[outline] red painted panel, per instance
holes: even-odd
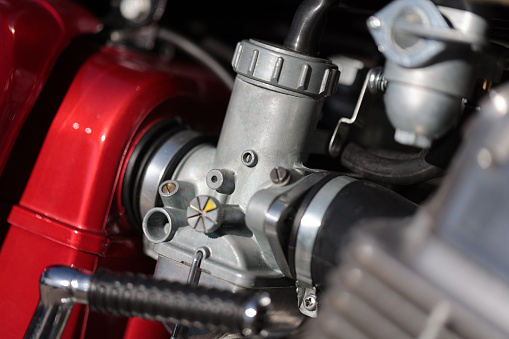
[[[99,233],[103,232],[109,207],[119,174],[119,166],[123,161],[129,143],[140,124],[150,112],[163,103],[174,112],[168,112],[168,116],[179,114],[186,116],[196,114],[196,104],[208,97],[225,106],[227,94],[222,86],[218,86],[207,73],[188,65],[176,63],[169,65],[139,54],[105,47],[85,63],[74,80],[51,126],[29,181],[20,202],[21,206],[50,218],[83,230]]]
[[[0,5],[0,53],[2,60],[0,67],[0,132],[0,173],[3,169],[18,134],[24,122],[40,93],[56,60],[68,43],[78,34],[97,32],[101,26],[98,20],[87,11],[76,4],[69,1],[59,1],[1,0]]]
[[[34,212],[15,206],[14,206],[9,217],[9,223],[48,239],[71,248],[98,255],[103,254],[108,244],[108,240],[105,235],[88,232],[63,224]]]
[[[0,319],[0,327],[3,338],[22,338],[27,328],[38,302],[39,294],[39,279],[44,268],[53,265],[64,265],[93,271],[97,265],[98,256],[79,251],[63,245],[58,244],[36,234],[12,225],[0,253],[0,265],[2,272],[0,276],[0,298],[3,310]],[[65,339],[70,338],[81,331],[83,316],[79,316],[82,311],[77,307],[68,323]]]
[[[177,115],[209,130],[217,130],[220,126],[227,101],[228,93],[211,74],[193,65],[178,62],[166,63],[148,55],[106,47],[93,55],[83,64],[72,83],[51,125],[19,204],[11,212],[9,219],[12,224],[0,254],[1,279],[0,284],[0,299],[5,307],[15,310],[0,319],[1,333],[12,333],[13,338],[21,338],[31,318],[38,299],[38,280],[44,268],[51,265],[62,264],[94,271],[98,265],[118,270],[142,271],[144,267],[151,268],[141,254],[140,242],[122,218],[122,205],[111,203],[118,189],[127,154],[137,139],[136,135],[161,117],[161,111],[168,117]],[[82,327],[87,323],[88,313],[85,308],[77,308],[67,326],[64,338],[83,337],[98,331]],[[126,320],[106,320],[102,324],[115,324],[111,332],[123,333]],[[99,326],[97,321],[91,317],[88,326]]]
[[[133,318],[129,320],[125,333],[124,339],[137,339],[141,338],[160,339],[168,339],[172,336],[168,332],[160,322],[151,321],[138,318]]]

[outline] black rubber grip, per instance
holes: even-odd
[[[233,333],[254,334],[259,333],[262,329],[268,305],[260,300],[269,297],[263,293],[235,293],[197,286],[186,285],[179,283],[156,279],[152,277],[127,273],[118,274],[106,271],[97,271],[92,278],[88,298],[90,308],[96,312],[132,317],[138,317],[160,321],[171,321],[178,322],[185,326],[206,328],[210,330]],[[251,308],[257,312],[245,312]],[[254,316],[246,318],[249,313]]]

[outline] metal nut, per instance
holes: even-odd
[[[370,73],[368,79],[368,88],[371,94],[379,94],[385,93],[387,86],[388,83],[383,74],[383,68],[379,67],[375,67]]]
[[[244,165],[248,167],[253,167],[257,165],[258,159],[257,155],[254,151],[250,150],[247,150],[243,152],[241,156],[241,160]]]

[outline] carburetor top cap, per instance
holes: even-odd
[[[315,97],[324,97],[332,95],[337,88],[340,73],[337,66],[327,59],[318,58],[299,53],[268,43],[251,39],[241,41],[237,45],[232,62],[233,69],[240,75],[288,90]]]

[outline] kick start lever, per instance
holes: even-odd
[[[259,333],[264,326],[265,316],[271,301],[268,293],[236,293],[166,281],[139,274],[125,273],[121,274],[103,271],[99,271],[92,275],[85,274],[71,268],[62,266],[55,266],[46,269],[42,274],[40,282],[40,300],[24,338],[29,339],[59,339],[75,303],[88,304],[91,310],[103,313],[162,321],[177,321],[186,326],[201,327],[225,332],[240,333],[247,336]]]

